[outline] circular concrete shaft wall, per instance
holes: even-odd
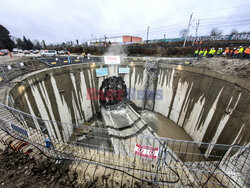
[[[244,85],[243,82],[237,84],[226,80],[230,79],[214,73],[207,72],[204,74],[199,70],[177,66],[172,66],[160,64],[160,68],[156,87],[157,93],[157,97],[155,98],[153,110],[167,117],[181,127],[196,141],[201,141],[214,143],[246,145],[250,139],[249,131],[250,131],[249,119],[250,109],[250,95],[249,90],[238,85]],[[128,88],[129,98],[132,101],[139,107],[143,107],[143,95],[147,76],[143,63],[137,63],[130,67],[130,74],[118,74],[118,66],[109,66],[109,76],[101,77],[96,77],[95,68],[87,65],[78,65],[56,68],[36,74],[26,79],[21,83],[16,85],[10,92],[10,96],[9,105],[31,114],[42,118],[80,125],[89,119],[99,111],[99,107],[98,100],[90,100],[88,90],[93,89],[98,90],[103,80],[108,77],[113,76],[121,76]],[[74,127],[71,127],[69,133],[73,131]],[[50,128],[56,132],[56,127]]]

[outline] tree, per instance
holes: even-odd
[[[42,42],[45,50],[46,48],[47,50],[47,47],[44,40],[42,40]]]
[[[12,51],[12,50],[14,47],[14,43],[11,39],[10,33],[4,26],[0,24],[0,49],[7,49],[11,51]]]
[[[39,50],[42,48],[42,47],[39,41],[37,40],[35,40],[34,43],[34,49]]]
[[[31,39],[27,39],[24,35],[23,37],[23,39],[22,41],[19,37],[17,40],[17,47],[22,49],[25,50],[29,50],[33,49],[34,45],[33,44],[30,40]]]
[[[188,29],[183,29],[181,30],[180,30],[179,34],[182,38],[186,38],[185,37],[188,33]]]
[[[27,49],[29,50],[33,49],[34,45],[33,44],[30,40],[29,38],[27,41]]]
[[[28,50],[28,44],[27,46],[28,41],[24,35],[23,38],[23,50]]]
[[[210,36],[221,36],[223,32],[217,28],[214,27],[214,29],[213,27],[210,33]]]
[[[24,47],[25,49],[24,44],[21,38],[17,38],[16,43],[17,48],[22,49],[24,49]]]
[[[233,35],[238,34],[238,33],[237,29],[233,28],[230,34]]]

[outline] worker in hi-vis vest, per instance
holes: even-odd
[[[203,57],[206,57],[208,52],[207,48],[206,50],[205,48],[203,55]]]
[[[240,46],[239,51],[239,56],[240,58],[243,57],[244,49],[242,46]]]
[[[198,48],[197,50],[196,48],[194,55],[194,57],[197,57],[199,52]]]
[[[222,55],[223,51],[223,49],[222,48],[218,48],[217,53],[217,57],[220,57]]]
[[[217,51],[213,48],[212,47],[208,53],[208,58],[209,58],[213,57],[216,52]]]
[[[244,53],[244,57],[248,58],[249,60],[250,58],[250,45],[249,47],[245,49]]]
[[[230,52],[230,50],[228,46],[225,51],[224,51],[226,55],[226,57],[228,57]]]
[[[204,52],[201,48],[199,52],[198,58],[201,58]]]
[[[234,53],[233,58],[238,58],[239,56],[239,51],[240,49],[239,48],[235,50]]]

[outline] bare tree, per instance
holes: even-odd
[[[238,30],[234,28],[231,30],[231,34],[230,32],[231,35],[238,34]]]
[[[218,36],[222,35],[223,32],[217,28],[216,27],[212,28],[212,29],[210,33],[210,36]]]
[[[185,38],[186,34],[187,36],[188,30],[189,29],[182,29],[181,31],[180,29],[179,35],[183,38]]]

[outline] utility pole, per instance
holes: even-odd
[[[106,35],[104,35],[104,41],[106,44],[106,39],[107,39]]]
[[[197,35],[198,29],[200,22],[200,18],[196,24],[196,30],[195,37],[193,41],[192,46],[194,46],[194,43],[197,39]]]
[[[148,42],[149,29],[150,27],[148,25],[147,30],[147,44]]]
[[[164,40],[166,38],[166,34],[164,34]]]
[[[189,22],[188,27],[185,38],[183,45],[183,47],[185,47],[188,35],[190,26],[191,24],[191,19],[192,21],[193,12],[190,16],[190,18]]]

